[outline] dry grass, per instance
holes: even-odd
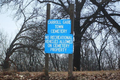
[[[116,70],[114,71],[77,71],[73,72],[73,75],[72,80],[120,80],[120,70]],[[0,80],[45,80],[45,77],[44,72],[24,72],[10,71],[3,71],[5,72],[0,72]],[[49,72],[49,80],[69,80],[68,76],[68,72]]]

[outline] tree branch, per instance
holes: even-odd
[[[113,27],[115,27],[120,33],[120,27],[117,23],[117,21],[116,23],[114,19],[112,19],[112,18],[104,8],[101,4],[97,3],[96,0],[90,0],[93,4],[97,6],[99,10],[103,12],[105,16],[113,25]]]

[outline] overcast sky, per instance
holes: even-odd
[[[13,18],[10,14],[6,13],[2,14],[4,13],[0,13],[0,31],[1,31],[5,34],[10,38],[14,38],[19,29],[20,25],[19,23],[14,20],[13,19]]]

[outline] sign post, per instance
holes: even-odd
[[[45,54],[45,80],[49,80],[48,69],[49,58],[49,54]],[[47,12],[46,25],[46,34],[47,32],[47,22],[49,18],[50,20],[50,4],[47,4]]]
[[[60,53],[69,54],[69,59],[68,72],[68,76],[70,77],[74,76],[72,75],[73,67],[73,55],[72,57],[73,51],[73,37],[74,21],[74,6],[72,3],[70,6],[70,19],[50,19],[50,4],[47,4],[47,15],[46,28],[46,32],[47,34],[45,36],[45,54],[46,52],[45,57],[45,72],[46,78],[44,79],[49,80],[48,69],[48,63],[49,57],[49,53]]]
[[[71,4],[70,7],[70,13],[71,25],[71,34],[73,34],[74,28],[74,4]],[[68,76],[71,77],[74,75],[72,74],[73,68],[73,54],[69,54],[69,62],[68,66],[69,64],[68,69]],[[73,79],[71,78],[70,78],[71,80]]]

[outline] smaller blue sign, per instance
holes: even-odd
[[[47,29],[49,35],[50,34],[70,34],[71,32],[71,20],[69,19],[61,19],[63,20],[59,19],[53,19],[51,20],[52,19],[48,20],[48,31]]]
[[[58,53],[71,54],[73,53],[73,35],[71,34],[63,34],[65,35],[61,34],[46,34],[45,37],[45,53]]]

